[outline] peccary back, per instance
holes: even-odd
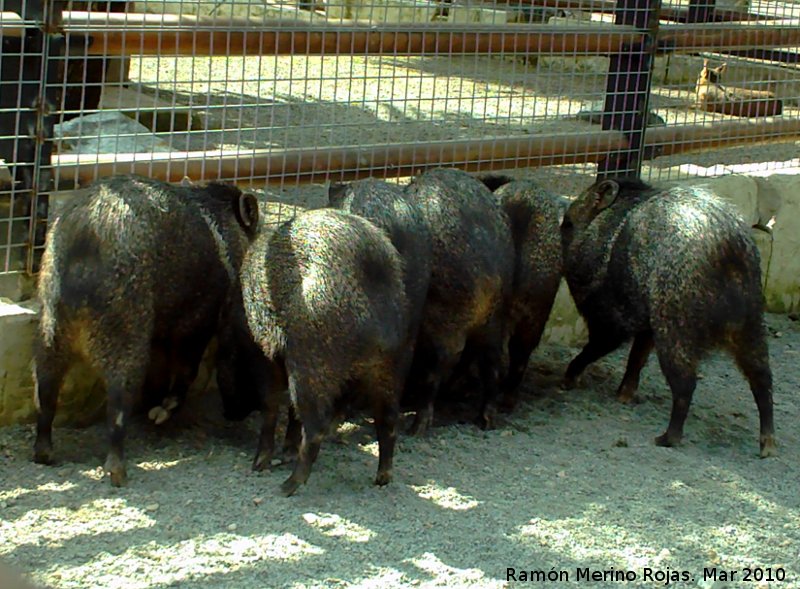
[[[661,192],[639,182],[606,180],[593,185],[570,206],[561,228],[566,278],[575,301],[589,328],[590,341],[566,372],[569,385],[590,362],[610,352],[631,337],[635,338],[626,374],[618,392],[621,401],[631,400],[638,386],[639,374],[653,345],[673,394],[673,412],[667,432],[656,441],[663,446],[680,442],[684,421],[695,385],[698,364],[709,350],[720,347],[729,350],[749,382],[761,416],[761,455],[774,453],[771,381],[764,325],[759,253],[746,225],[730,207],[710,193],[698,188],[672,188]]]
[[[434,169],[415,179],[407,188],[408,193],[421,212],[433,242],[430,284],[414,364],[408,390],[423,390],[414,427],[415,432],[422,433],[432,421],[433,405],[441,383],[449,377],[468,342],[479,354],[484,392],[484,405],[478,420],[481,427],[492,427],[504,335],[504,315],[513,280],[513,245],[505,215],[489,190],[479,181],[462,171],[451,169]]]
[[[370,401],[374,411],[380,449],[380,462],[376,484],[389,482],[398,408],[398,399],[410,360],[408,347],[409,309],[404,292],[402,261],[386,235],[364,218],[338,211],[323,209],[303,213],[258,238],[248,253],[242,271],[243,294],[250,330],[268,362],[285,366],[292,407],[302,423],[303,437],[294,474],[284,483],[283,492],[290,495],[306,481],[323,436],[346,392]],[[254,469],[267,467],[272,457],[277,404],[276,382],[264,400],[264,424]]]
[[[562,258],[559,226],[566,207],[564,199],[540,186],[537,182],[530,180],[515,181],[509,178],[490,176],[481,180],[492,189],[507,217],[514,246],[514,275],[512,293],[507,319],[509,364],[504,387],[503,408],[510,410],[516,402],[516,390],[522,380],[531,354],[538,345],[553,306],[562,276]]]
[[[158,377],[159,397],[171,393],[170,408],[179,403],[197,373],[198,364],[209,341],[218,331],[239,289],[238,272],[249,240],[255,236],[258,217],[256,200],[232,186],[213,184],[202,187],[176,186],[142,177],[120,176],[97,181],[87,191],[66,203],[49,231],[38,288],[42,314],[35,354],[39,409],[35,458],[39,462],[51,462],[51,429],[57,395],[65,374],[73,360],[83,359],[98,371],[107,385],[111,451],[106,465],[114,485],[124,484],[126,476],[122,453],[125,422],[148,376],[154,377],[166,361],[173,374]]]
[[[343,185],[334,185],[329,192],[329,202],[331,206],[363,217],[386,232],[403,262],[404,288],[409,305],[410,321],[410,345],[414,345],[422,315],[430,281],[432,248],[431,237],[420,211],[399,186],[380,180],[371,178]]]

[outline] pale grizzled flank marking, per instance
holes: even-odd
[[[660,366],[672,391],[673,406],[668,429],[655,443],[672,447],[681,441],[685,419],[696,386],[698,365],[712,349],[722,348],[730,352],[749,384],[759,410],[761,457],[775,454],[772,397],[772,380],[764,324],[759,253],[748,227],[730,206],[701,188],[655,189],[637,180],[603,180],[591,186],[570,205],[561,227],[565,273],[572,296],[589,329],[589,342],[567,368],[566,383],[570,387],[588,365],[633,338],[627,369],[618,390],[618,398],[626,403],[633,399],[638,387],[639,375],[652,349],[656,350]]]
[[[52,280],[40,279],[39,288],[39,299],[41,303],[41,311],[39,329],[47,346],[52,346],[56,322],[54,304],[60,299],[60,281],[55,275],[54,269],[61,266],[60,247],[54,246],[48,248],[46,243],[46,247],[50,252],[50,256],[43,256],[41,263],[40,276],[53,276]],[[55,218],[49,229],[48,240],[53,241],[58,234],[59,219]]]
[[[221,233],[217,223],[206,209],[200,205],[198,205],[200,213],[212,234],[218,255],[218,259],[222,262],[228,274],[229,280],[236,281],[236,271],[233,266],[227,244]]]

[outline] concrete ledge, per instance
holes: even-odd
[[[7,299],[0,299],[0,333],[4,334],[0,340],[0,426],[31,422],[35,419],[32,345],[38,323],[39,311],[38,304],[34,299],[17,304]],[[79,362],[68,373],[59,396],[55,424],[60,425],[86,426],[99,420],[104,416],[106,397],[104,383],[92,369]],[[212,342],[207,351],[190,394],[199,394],[207,389],[214,373],[213,360],[217,346]]]
[[[713,179],[703,178],[681,183],[707,186],[736,207],[749,224],[772,224],[772,234],[753,229],[753,234],[761,253],[767,311],[784,313],[800,311],[800,226],[800,174],[774,174],[767,176],[733,174]],[[7,299],[0,299],[0,390],[0,425],[29,422],[34,418],[31,346],[38,319],[38,308],[34,301],[15,303]],[[86,366],[75,366],[69,375],[60,396],[56,424],[84,425],[102,417],[105,403],[104,386]],[[582,346],[588,337],[585,324],[577,313],[565,282],[563,280],[544,335],[544,342]],[[197,379],[192,389],[192,394],[199,394],[206,390],[213,377],[215,348],[212,344],[206,354]]]
[[[732,203],[748,223],[766,225],[772,221],[772,235],[753,228],[752,233],[760,252],[762,267],[762,278],[766,302],[766,311],[776,313],[787,313],[800,311],[800,204],[800,173],[754,176],[739,174],[681,182],[682,185],[695,185],[709,188],[722,198]],[[545,342],[579,346],[586,342],[588,333],[584,322],[577,312],[565,282],[563,281],[543,337]]]
[[[38,316],[36,305],[32,302],[17,304],[7,299],[0,299],[0,331],[4,335],[0,340],[0,424],[8,424],[29,421],[34,416],[33,397],[33,383],[31,375],[32,350],[31,346]]]

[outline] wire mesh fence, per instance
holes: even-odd
[[[54,2],[43,0],[5,0],[2,10],[0,141],[4,190],[0,195],[0,271],[35,270],[53,194],[57,199],[103,175],[135,173],[172,181],[223,179],[266,190],[273,221],[324,200],[323,183],[369,176],[401,180],[433,166],[455,166],[474,171],[503,169],[531,173],[567,194],[597,175],[640,174],[653,182],[736,172],[763,173],[797,166],[800,153],[793,139],[800,134],[798,60],[800,6],[787,2],[700,0],[666,4],[653,0],[459,0],[267,0]]]

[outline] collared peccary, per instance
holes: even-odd
[[[157,404],[168,391],[167,410],[180,402],[197,373],[201,357],[211,338],[227,327],[239,289],[238,271],[250,240],[255,237],[259,216],[256,198],[229,185],[213,183],[202,187],[176,186],[143,177],[119,176],[100,180],[62,207],[48,235],[38,287],[42,313],[35,349],[38,418],[34,461],[49,464],[52,459],[51,431],[59,389],[72,361],[82,359],[99,372],[107,388],[110,447],[105,467],[114,486],[124,485],[127,479],[123,455],[123,441],[126,423],[138,395],[152,393],[151,387],[158,389]]]
[[[302,424],[302,438],[294,471],[281,487],[286,496],[293,494],[307,480],[333,416],[342,412],[345,405],[367,401],[372,407],[379,446],[379,463],[376,484],[383,485],[390,481],[398,415],[398,403],[412,354],[408,347],[409,309],[404,292],[402,262],[385,233],[361,217],[328,208],[305,212],[269,231],[265,230],[249,250],[241,271],[242,289],[250,331],[267,361],[256,368],[265,376],[261,399],[264,421],[253,469],[259,470],[268,466],[272,457],[280,391],[288,386],[291,407]],[[228,399],[228,403],[247,405],[248,399]]]
[[[410,327],[408,331],[410,348],[414,349],[430,281],[431,269],[432,242],[430,234],[419,209],[408,197],[400,186],[376,179],[370,178],[346,184],[332,185],[329,191],[329,206],[363,217],[385,232],[397,251],[403,263],[403,280],[405,294],[409,305]]]
[[[505,333],[504,319],[511,292],[513,276],[513,244],[505,215],[492,194],[485,185],[465,172],[454,169],[433,169],[414,179],[406,188],[408,195],[419,209],[431,235],[433,244],[430,283],[418,339],[418,345],[406,388],[408,398],[417,397],[418,412],[411,430],[419,435],[432,423],[434,404],[442,384],[447,382],[467,345],[474,351],[480,370],[484,399],[478,422],[481,427],[492,428],[497,399]]]
[[[507,324],[508,342],[508,369],[503,385],[502,408],[510,411],[516,403],[518,387],[523,378],[530,356],[539,343],[554,303],[562,275],[562,260],[560,230],[561,219],[566,208],[566,202],[559,196],[541,187],[537,182],[529,180],[515,180],[506,176],[489,175],[479,179],[495,194],[508,219],[514,246],[514,276],[511,300],[508,310]]]
[[[761,457],[774,455],[772,383],[764,323],[759,254],[748,228],[730,207],[710,193],[698,188],[655,189],[635,179],[597,181],[570,205],[561,228],[565,275],[575,303],[588,324],[589,342],[567,368],[566,385],[571,386],[587,365],[619,347],[626,340],[634,338],[626,372],[617,394],[622,401],[630,400],[638,388],[639,374],[654,346],[674,400],[668,428],[655,442],[662,446],[678,445],[696,384],[698,364],[707,352],[717,347],[728,350],[747,379],[759,410]]]

